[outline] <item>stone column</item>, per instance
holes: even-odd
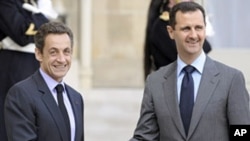
[[[91,59],[92,57],[92,46],[91,42],[92,42],[92,18],[92,1],[90,0],[79,0],[79,4],[81,5],[79,10],[80,14],[80,39],[79,43],[80,43],[79,49],[80,53],[79,59],[80,57],[80,65],[79,69],[80,77],[80,87],[85,89],[89,89],[92,88],[92,63]]]

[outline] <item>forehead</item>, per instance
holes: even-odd
[[[204,21],[203,15],[201,11],[199,10],[195,10],[197,11],[192,11],[184,12],[178,11],[176,14],[176,25],[181,25],[185,24],[183,25],[190,24],[196,24],[203,25],[205,24]]]
[[[71,43],[70,38],[68,35],[69,34],[64,33],[62,34],[48,34],[45,39],[45,46],[52,47],[71,47]]]

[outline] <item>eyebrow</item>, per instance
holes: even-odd
[[[180,27],[180,29],[183,29],[181,30],[186,29],[190,29],[192,27],[188,25],[186,26]],[[204,28],[204,26],[202,25],[198,25],[194,26],[194,28]]]

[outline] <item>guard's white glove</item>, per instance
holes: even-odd
[[[53,9],[51,0],[38,0],[38,4],[37,2],[38,7],[36,7],[28,3],[25,3],[21,6],[25,9],[33,13],[41,13],[45,15],[48,19],[56,19],[58,17],[58,13]]]
[[[48,18],[51,19],[56,19],[58,16],[58,14],[53,7],[52,4],[51,0],[38,0],[37,4],[38,6],[38,8],[41,12],[42,13]]]
[[[24,9],[33,13],[40,13],[41,11],[36,7],[28,3],[24,3],[22,6]]]

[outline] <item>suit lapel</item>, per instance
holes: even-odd
[[[66,129],[65,124],[61,124],[64,123],[63,118],[60,112],[55,100],[50,91],[47,85],[41,75],[39,71],[38,71],[34,74],[34,78],[36,82],[38,89],[43,95],[42,97],[42,101],[44,102],[48,110],[52,116],[56,124],[61,135],[62,141],[66,141],[67,137],[67,133]]]
[[[81,129],[83,123],[82,120],[83,122],[82,118],[84,116],[80,114],[84,113],[82,112],[83,108],[81,104],[82,104],[82,100],[80,96],[79,98],[78,95],[77,96],[73,90],[66,85],[66,88],[68,95],[69,98],[72,106],[73,114],[74,112],[75,123],[76,129],[75,140],[81,140],[81,136],[83,131]]]
[[[170,68],[166,74],[165,77],[166,81],[163,84],[163,90],[168,109],[169,109],[172,120],[173,120],[176,127],[180,133],[184,138],[186,137],[183,125],[181,119],[179,108],[178,100],[177,95],[177,89],[176,85],[177,83],[176,72],[177,74],[176,68],[177,66],[176,61],[175,63],[168,67],[170,67]]]
[[[188,139],[190,138],[194,131],[209,101],[213,93],[213,92],[217,85],[219,81],[219,77],[218,76],[219,72],[214,64],[214,62],[208,57],[207,57],[203,72],[199,88],[193,111],[191,122],[188,135]]]

